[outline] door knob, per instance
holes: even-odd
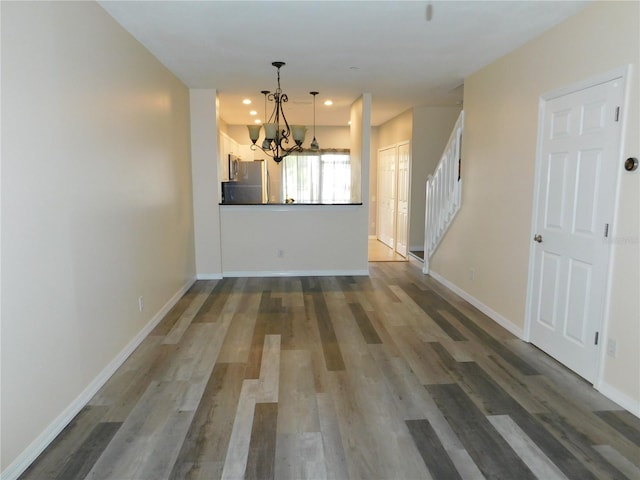
[[[539,243],[542,243],[542,236],[539,234],[537,234],[533,237],[534,241],[535,241]]]

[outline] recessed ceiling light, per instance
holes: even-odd
[[[329,106],[333,105],[333,101],[331,100],[325,100],[324,105]]]
[[[248,113],[253,116],[257,115],[257,111],[253,110],[252,110]]]
[[[255,119],[254,122],[256,124],[260,124],[262,123],[260,119]]]
[[[247,99],[243,99],[242,103],[246,105],[248,105],[252,103],[250,99],[246,98]]]

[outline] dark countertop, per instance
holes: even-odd
[[[290,203],[226,203],[222,202],[218,205],[225,206],[288,206],[286,207],[293,206],[360,206],[364,204],[362,202],[346,203],[296,203],[298,202]]]

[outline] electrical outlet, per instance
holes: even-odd
[[[141,313],[144,309],[144,300],[143,296],[140,296],[138,299],[139,312],[140,311]]]
[[[475,279],[475,269],[471,268],[469,271],[469,280],[474,281]]]
[[[615,358],[616,358],[617,352],[617,343],[616,341],[612,339],[608,339],[607,344],[607,353],[610,357]]]
[[[278,249],[277,252],[277,257],[279,258],[283,258],[284,256],[284,251],[282,249]]]

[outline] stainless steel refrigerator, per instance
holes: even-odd
[[[258,160],[254,161],[238,161],[230,162],[230,181],[222,184],[223,203],[248,204],[256,204],[267,203],[267,195],[266,166],[264,160]]]

